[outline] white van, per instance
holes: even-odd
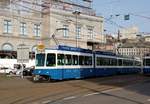
[[[0,67],[0,73],[11,74],[15,74],[16,72],[16,70],[8,67]]]

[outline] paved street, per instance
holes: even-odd
[[[118,88],[110,90],[102,91],[103,92],[98,92],[88,93],[83,95],[77,96],[72,96],[65,98],[60,101],[52,103],[48,103],[51,104],[150,104],[150,81],[146,81],[141,83],[136,84],[126,87],[122,88]]]
[[[150,89],[149,91],[150,86],[149,81],[150,83],[150,77],[139,75],[126,75],[114,76],[106,77],[94,78],[79,80],[74,80],[51,82],[34,83],[32,82],[30,77],[26,77],[22,79],[18,77],[7,77],[3,75],[0,75],[0,96],[1,94],[0,100],[0,104],[100,104],[100,102],[104,102],[101,104],[113,104],[111,103],[118,104],[141,104],[145,103],[149,104],[150,103],[148,100],[150,99],[149,94],[150,96]]]

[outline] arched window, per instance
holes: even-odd
[[[6,43],[2,45],[2,50],[9,51],[13,51],[13,45],[9,43]]]

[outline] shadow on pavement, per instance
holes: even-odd
[[[83,90],[87,90],[93,92],[98,92],[107,90],[115,88],[121,88],[131,91],[141,94],[145,95],[150,96],[150,82],[150,76],[145,76],[138,74],[133,74],[129,75],[123,75],[111,76],[103,77],[93,78],[79,79],[77,80],[73,79],[69,80],[55,81],[54,80],[50,81],[42,81],[34,82],[32,78],[33,77],[27,77],[25,78],[33,83],[47,83],[51,84],[50,83],[54,84],[55,83],[59,83],[60,85],[63,84],[68,84],[68,86],[79,88]],[[149,84],[148,84],[149,86],[145,86],[147,85],[148,82]],[[132,85],[135,87],[130,87]]]
[[[150,76],[145,76],[138,74],[134,75],[136,74],[132,74],[130,75],[126,75],[110,76],[106,77],[92,78],[82,80],[77,83],[71,83],[69,84],[75,87],[78,87],[82,89],[86,89],[93,92],[98,92],[102,90],[102,91],[104,90],[108,90],[114,88],[122,88],[126,90],[138,93],[144,95],[150,96]],[[88,84],[91,83],[93,84]],[[94,87],[93,85],[94,83]]]

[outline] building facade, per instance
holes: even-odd
[[[150,36],[145,36],[144,39],[145,42],[150,42]]]
[[[91,7],[91,5],[92,1],[88,0],[78,0],[83,2],[73,2],[74,0],[70,1],[64,0],[65,1],[61,0],[56,1],[54,0],[50,0],[52,1],[45,4],[46,6],[50,6],[46,4],[51,4],[51,7],[49,11],[49,9],[45,9],[44,12],[45,14],[43,15],[45,19],[44,24],[43,26],[47,26],[45,27],[44,27],[46,35],[45,33],[45,38],[49,40],[45,40],[45,44],[48,45],[52,46],[52,47],[58,44],[64,45],[68,45],[76,47],[87,48],[92,48],[90,47],[89,47],[88,42],[93,43],[104,43],[105,41],[103,33],[103,18],[98,16],[96,16],[95,12]],[[86,4],[88,5],[83,5],[82,3]],[[50,26],[49,27],[49,28],[46,27]],[[64,30],[62,29],[65,28]],[[50,46],[45,46],[48,47]]]
[[[88,0],[84,0],[79,4],[69,0],[44,0],[41,2],[36,3],[32,3],[34,0],[28,1],[30,0],[22,0],[17,2],[17,1],[10,4],[7,1],[6,5],[2,5],[6,8],[0,8],[0,41],[0,50],[9,51],[17,51],[18,46],[23,44],[29,46],[31,52],[35,50],[37,45],[40,43],[44,44],[46,48],[52,47],[58,45],[68,45],[77,47],[88,48],[92,48],[86,43],[90,42],[94,44],[95,43],[103,43],[105,42],[103,34],[103,18],[101,17],[96,16],[95,12],[91,7],[91,2],[93,1]],[[86,6],[82,5],[81,6],[82,2],[87,3],[87,5]],[[35,4],[31,6],[31,3]],[[21,5],[24,4],[23,6]]]
[[[127,44],[129,45],[125,44],[117,48],[119,49],[115,50],[118,52],[115,52],[121,55],[130,56],[132,57],[132,56],[141,58],[142,57],[147,54],[150,53],[150,45],[149,47],[150,44],[148,43],[134,43],[130,44]]]
[[[119,33],[120,37],[119,36],[120,40],[125,39],[132,39],[130,40],[135,39],[136,39],[138,34],[139,34],[139,32],[138,27],[134,26],[132,27],[131,27],[120,29],[120,35]]]

